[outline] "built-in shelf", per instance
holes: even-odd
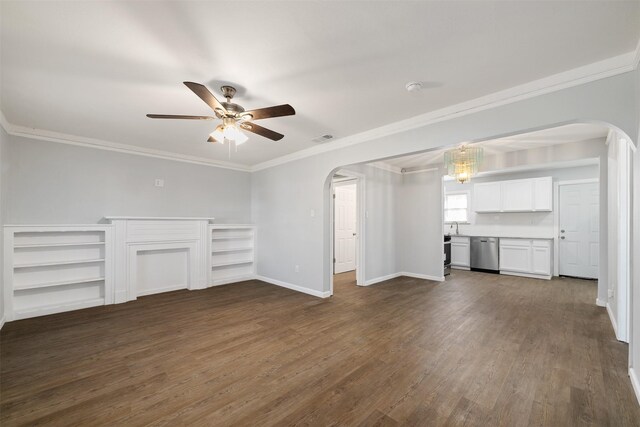
[[[5,316],[8,321],[80,309],[113,302],[114,297],[112,276],[113,268],[112,236],[114,231],[111,225],[26,225],[4,226],[5,246],[4,256],[5,298]]]
[[[218,263],[212,264],[212,268],[215,268],[228,266],[239,265],[248,264],[252,264],[254,260],[250,259],[252,260],[245,260],[231,261]]]
[[[14,245],[14,249],[36,248],[61,247],[88,246],[104,246],[106,242],[75,242],[77,243],[69,242],[63,243],[51,243],[29,244],[18,244]]]
[[[59,281],[51,282],[40,283],[25,285],[18,285],[14,286],[14,291],[22,291],[42,288],[51,287],[62,286],[87,283],[100,282],[105,281],[105,277],[93,277],[95,278],[76,279]]]
[[[218,249],[212,250],[212,253],[220,253],[233,252],[237,252],[253,250],[253,247],[242,247],[238,248],[232,248]]]
[[[255,277],[255,226],[244,224],[224,224],[222,225],[211,225],[210,229],[211,245],[210,284],[215,286],[249,279]]]
[[[253,239],[253,236],[251,235],[241,236],[237,235],[235,236],[231,235],[229,236],[216,236],[212,237],[212,240],[226,240]]]
[[[49,262],[37,263],[32,263],[26,264],[14,265],[14,269],[33,268],[44,267],[66,265],[83,264],[103,262],[106,260],[103,258],[99,259],[78,260],[64,261]]]

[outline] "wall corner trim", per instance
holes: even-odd
[[[435,276],[416,273],[406,272],[399,272],[367,280],[363,286],[368,286],[372,285],[389,280],[400,277],[407,277],[420,279],[441,282],[445,281],[444,276]]]
[[[445,277],[443,276],[435,276],[423,274],[407,272],[402,272],[398,275],[408,277],[421,279],[426,280],[441,282],[445,282]]]
[[[600,307],[605,307],[607,306],[607,302],[598,298],[596,300],[596,305]]]
[[[368,286],[382,282],[393,279],[394,278],[400,277],[401,273],[388,274],[390,275],[380,276],[372,279],[366,280],[363,286]]]
[[[321,298],[327,298],[331,296],[331,293],[328,291],[319,291],[297,285],[259,275],[256,275],[254,279],[282,287],[292,290],[310,295]]]
[[[618,335],[618,330],[616,320],[609,303],[607,303],[606,306],[607,312],[608,314],[613,327],[616,338],[617,339],[619,340]]]
[[[634,368],[633,367],[629,367],[629,371],[628,372],[635,395],[639,404],[640,404],[640,380]]]

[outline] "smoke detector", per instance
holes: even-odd
[[[422,82],[410,82],[406,84],[405,87],[408,92],[415,92],[420,91],[423,87],[423,86]]]

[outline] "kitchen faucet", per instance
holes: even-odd
[[[454,234],[459,235],[459,223],[456,221],[455,221],[450,224],[450,233],[448,234],[451,234],[451,229],[453,228],[453,224],[457,225],[456,226],[456,233]]]

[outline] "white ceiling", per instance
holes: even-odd
[[[309,140],[325,133],[343,137],[635,50],[640,34],[640,1],[542,2],[538,1],[372,2],[153,2],[131,1],[108,2],[10,1],[1,1],[0,108],[11,124],[210,159],[229,160],[226,148],[204,142],[215,126],[210,122],[150,120],[145,113],[188,114],[211,114],[209,108],[180,82],[188,80],[204,83],[216,92],[220,82],[231,82],[241,89],[236,101],[249,109],[289,102],[297,111],[297,116],[264,120],[260,124],[287,135],[281,142],[271,142],[256,135],[231,155],[231,162],[252,165],[315,145]],[[426,81],[425,91],[407,94],[403,86],[410,80]]]
[[[481,142],[473,145],[483,148],[485,157],[497,154],[515,151],[527,150],[561,144],[599,139],[605,140],[609,131],[607,127],[599,124],[573,124],[563,126]],[[383,166],[387,165],[398,170],[416,168],[432,165],[442,165],[444,161],[444,154],[448,149],[439,149],[417,154],[405,156],[373,163]]]

